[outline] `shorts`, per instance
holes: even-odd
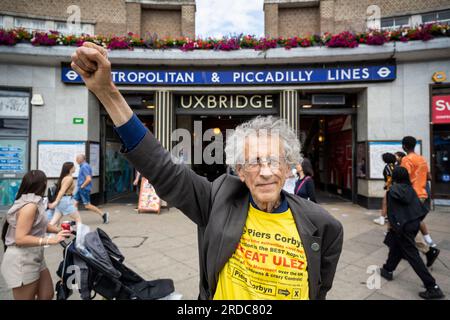
[[[56,207],[56,211],[60,212],[63,215],[67,215],[75,213],[77,210],[74,205],[72,196],[63,196],[60,201]]]
[[[1,266],[1,272],[9,289],[20,287],[30,284],[40,279],[40,273],[47,268],[44,256],[44,247],[25,247],[9,246],[4,254]]]
[[[78,202],[82,202],[85,205],[90,204],[90,191],[85,189],[78,189],[73,198],[74,200]]]
[[[48,209],[46,210],[47,218],[47,219],[49,223],[52,219],[54,215],[55,209]]]

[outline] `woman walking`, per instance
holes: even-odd
[[[2,239],[5,246],[5,252],[1,266],[1,272],[8,286],[13,292],[14,300],[51,300],[54,294],[54,290],[51,276],[45,262],[43,245],[56,245],[63,241],[70,236],[70,231],[63,230],[48,224],[45,212],[45,206],[43,202],[43,198],[46,188],[47,178],[41,170],[32,170],[23,177],[15,202],[7,213],[2,232]],[[53,238],[45,237],[46,232],[58,234]]]
[[[50,222],[51,225],[58,225],[61,217],[65,216],[69,216],[78,223],[81,223],[81,218],[79,213],[77,209],[74,204],[73,196],[73,192],[75,188],[74,180],[72,176],[75,170],[74,162],[65,162],[62,167],[61,173],[57,183],[56,192],[57,196],[54,202],[48,205],[49,209],[55,209],[55,213],[52,218]]]

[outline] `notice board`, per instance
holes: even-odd
[[[368,143],[369,165],[370,179],[383,179],[383,170],[386,164],[382,161],[382,153],[394,153],[399,151],[403,152],[402,145],[402,141],[369,141]],[[417,143],[415,151],[417,154],[421,154],[422,150],[422,142],[420,139]]]
[[[78,177],[79,166],[76,162],[76,156],[79,154],[86,154],[86,141],[38,141],[38,169],[44,171],[48,178],[59,178],[59,177],[63,163],[70,161],[75,164],[75,170],[74,177]]]

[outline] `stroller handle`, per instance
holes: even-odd
[[[58,243],[65,249],[68,245],[68,244],[72,242],[74,240],[72,240],[68,243],[65,242],[67,241],[62,241]],[[72,233],[75,237],[76,235],[76,231],[71,231],[71,235]]]

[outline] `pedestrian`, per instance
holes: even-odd
[[[137,205],[134,210],[137,211],[139,210],[139,201],[141,186],[141,175],[139,171],[135,170],[135,178],[133,182],[133,186],[137,187],[136,188],[136,193],[138,198],[137,203]]]
[[[6,221],[2,230],[2,238],[5,248],[1,269],[2,274],[8,287],[12,289],[14,300],[52,300],[54,293],[52,279],[46,264],[44,254],[44,245],[56,245],[63,241],[70,236],[70,231],[62,230],[52,225],[48,224],[43,197],[46,189],[47,179],[43,171],[33,170],[24,175],[13,205],[6,214]],[[56,237],[46,237],[46,232],[55,233]]]
[[[432,239],[430,235],[427,227],[424,221],[422,221],[420,227],[420,231],[421,233],[424,237],[427,243],[430,247],[437,247],[437,246]],[[424,204],[426,208],[428,205],[428,211],[431,210],[431,180],[432,180],[430,171],[429,173],[428,171],[427,176],[426,190],[428,197],[426,201],[424,201]],[[403,152],[400,151],[395,153],[397,160],[397,165],[401,165],[402,159],[407,155]],[[427,252],[426,247],[423,247],[423,245],[419,244],[424,252],[425,253]],[[430,255],[432,259],[432,257],[434,256]],[[419,241],[419,243],[423,243],[421,242]]]
[[[398,166],[402,165],[401,164],[402,159],[407,155],[403,152],[400,151],[396,152],[395,153],[396,161],[396,165]]]
[[[295,194],[303,198],[317,203],[315,193],[315,187],[313,179],[313,170],[311,162],[305,157],[301,163],[302,164],[297,164],[296,168],[299,178],[296,183],[295,188]]]
[[[380,225],[384,225],[386,221],[386,215],[387,217],[386,208],[386,194],[390,187],[392,183],[392,173],[396,165],[397,160],[395,155],[391,153],[385,153],[382,155],[382,159],[385,164],[385,166],[383,170],[384,184],[384,190],[386,190],[382,201],[382,206],[381,213],[380,217],[377,218],[373,220],[376,223]]]
[[[135,178],[133,182],[133,186],[137,187],[136,188],[136,192],[138,196],[139,196],[141,180],[141,175],[139,171],[135,170]]]
[[[82,202],[85,208],[101,216],[104,224],[109,223],[109,212],[103,212],[95,206],[91,204],[90,199],[90,194],[92,187],[92,170],[90,166],[87,162],[84,154],[79,154],[76,158],[76,162],[80,165],[77,181],[77,190],[74,196],[75,206],[78,207],[78,203]]]
[[[289,193],[294,194],[295,194],[295,187],[297,179],[297,171],[295,167],[293,165],[289,173],[289,175],[286,179],[283,188],[283,190]]]
[[[411,136],[407,136],[402,139],[402,146],[407,155],[401,159],[401,166],[405,168],[408,171],[411,183],[421,203],[428,212],[430,211],[430,195],[427,191],[427,183],[429,175],[429,170],[425,158],[415,153],[415,148],[418,140]],[[416,244],[419,250],[426,255],[427,262],[427,266],[431,267],[439,255],[440,251],[436,246],[429,233],[426,224],[422,220],[420,228],[423,235],[423,240],[420,235],[417,235],[416,240]]]
[[[426,267],[415,244],[415,238],[419,231],[420,223],[426,214],[422,205],[419,200],[416,193],[411,184],[407,170],[402,167],[396,167],[393,172],[393,184],[387,192],[387,213],[389,221],[389,229],[384,242],[389,248],[388,259],[381,269],[381,276],[390,281],[393,280],[393,273],[403,257],[407,261],[423,282],[426,291],[418,293],[424,299],[439,299],[445,297],[435,280]]]
[[[258,117],[240,125],[227,137],[225,151],[227,164],[232,166],[238,176],[224,174],[211,182],[191,170],[188,166],[173,162],[171,155],[141,123],[111,80],[111,66],[105,49],[87,41],[72,54],[72,68],[81,76],[87,87],[98,97],[110,116],[123,143],[124,155],[155,188],[159,195],[197,224],[200,271],[200,299],[325,299],[327,292],[331,289],[338,260],[342,249],[343,235],[342,225],[326,211],[316,204],[285,192],[282,187],[291,165],[300,162],[300,145],[297,135],[285,122],[272,116]]]
[[[81,218],[79,213],[77,209],[74,204],[73,194],[75,187],[75,183],[73,178],[73,174],[75,171],[75,166],[73,162],[65,162],[62,167],[60,175],[56,185],[56,199],[51,203],[48,206],[49,209],[56,209],[51,220],[50,219],[50,224],[54,225],[58,225],[60,220],[64,216],[68,216],[77,223],[81,223]]]

